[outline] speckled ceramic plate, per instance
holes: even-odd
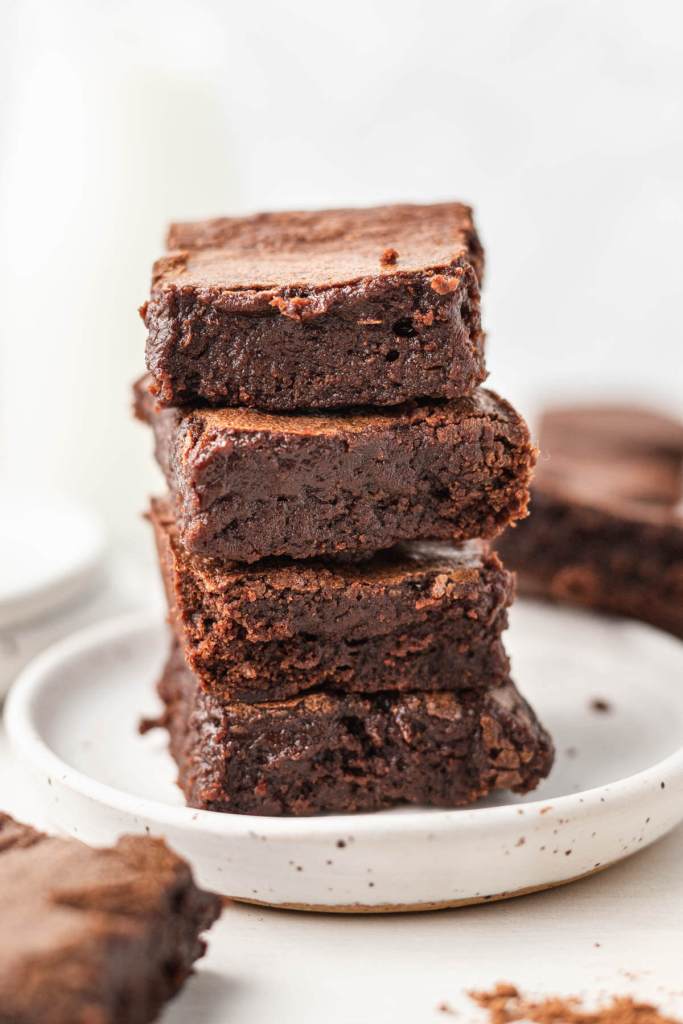
[[[426,909],[497,899],[565,883],[609,866],[655,841],[683,819],[683,643],[641,625],[521,602],[514,608],[509,638],[515,678],[553,734],[559,751],[553,775],[534,793],[522,799],[501,795],[473,808],[455,811],[407,809],[368,815],[286,819],[201,812],[184,807],[162,732],[138,736],[138,719],[159,711],[153,687],[164,657],[167,636],[161,622],[119,619],[79,634],[54,647],[26,669],[10,695],[5,716],[15,750],[33,770],[38,798],[57,827],[94,843],[107,843],[124,831],[160,833],[192,860],[203,884],[237,899],[312,910],[367,912]]]

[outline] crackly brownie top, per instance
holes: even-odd
[[[172,891],[191,882],[189,867],[167,848],[163,841],[146,837],[125,836],[111,849],[95,849],[75,840],[49,837],[17,823],[3,814],[0,818],[0,926],[3,932],[0,947],[0,993],[4,984],[11,984],[19,965],[30,964],[37,957],[49,957],[52,964],[63,957],[65,968],[75,969],[75,948],[84,949],[83,942],[93,946],[107,937],[130,934],[134,927],[133,920],[164,913],[169,905]]]
[[[483,254],[469,207],[456,202],[425,205],[392,205],[360,209],[264,213],[246,217],[221,218],[199,222],[172,224],[166,241],[171,252],[154,265],[153,288],[168,286],[221,289],[228,292],[259,291],[287,288],[308,290],[327,289],[375,278],[401,278],[419,273],[433,275],[432,286],[437,295],[454,290],[457,278],[451,273],[468,264],[473,267],[480,281],[483,273]]]

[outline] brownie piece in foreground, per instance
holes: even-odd
[[[141,310],[148,332],[146,356],[155,394],[163,405],[207,404],[254,407],[273,411],[397,404],[416,397],[451,398],[470,393],[486,378],[479,287],[483,270],[483,254],[469,208],[456,202],[311,212],[274,213],[173,225],[168,234],[169,253],[154,264],[150,299]]]
[[[254,567],[222,568],[187,554],[180,542],[168,501],[155,499],[150,510],[170,612],[170,620],[187,661],[203,687],[229,699],[250,702],[285,698],[321,686],[364,692],[390,690],[492,688],[507,676],[509,665],[501,640],[512,595],[512,580],[495,554],[487,554],[481,542],[472,542],[461,549],[446,549],[435,544],[411,545],[384,552],[367,561],[350,564],[314,561],[272,560]]]
[[[516,530],[499,539],[497,546],[507,566],[518,573],[520,589],[526,593],[631,616],[683,637],[683,516],[680,502],[683,495],[683,425],[676,435],[675,422],[636,408],[612,410],[608,405],[599,416],[597,408],[551,411],[542,420],[540,433],[542,456],[532,489],[531,515]]]
[[[113,848],[95,849],[75,840],[48,837],[0,813],[0,1021],[27,1024],[144,1024],[155,1019],[163,1004],[177,993],[206,947],[199,935],[220,915],[220,898],[196,888],[188,864],[169,850],[163,841],[146,837],[123,836]]]
[[[549,772],[553,758],[552,742],[510,680],[491,691],[396,693],[365,695],[335,691],[320,691],[284,701],[250,704],[224,701],[201,690],[176,645],[158,687],[166,708],[164,723],[170,733],[171,751],[179,768],[179,784],[191,806],[219,811],[273,815],[310,815],[319,813],[372,811],[404,803],[446,807],[466,805],[500,788],[522,793],[534,788]]]
[[[378,412],[362,411],[280,416],[241,409],[157,410],[142,381],[135,389],[137,415],[153,426],[157,457],[173,494],[181,541],[191,553],[222,560],[251,562],[273,555],[302,559],[321,555],[367,554],[406,540],[436,539],[458,542],[476,537],[490,538],[526,514],[529,482],[536,455],[525,422],[510,405],[486,389],[452,403],[416,405]]]

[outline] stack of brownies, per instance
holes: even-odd
[[[484,258],[468,207],[451,204],[271,214],[171,226],[167,253],[154,266],[151,297],[144,307],[149,375],[136,385],[136,413],[154,429],[156,454],[171,493],[153,501],[150,510],[169,607],[172,643],[159,689],[182,790],[192,807],[268,815],[372,810],[406,802],[447,807],[470,803],[495,789],[530,790],[549,772],[552,742],[512,683],[501,637],[512,595],[511,577],[485,543],[525,514],[535,453],[524,421],[507,402],[480,386],[485,377],[479,291]]]

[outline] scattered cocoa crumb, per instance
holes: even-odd
[[[443,1001],[444,1002],[439,1003],[436,1008],[438,1012],[454,1016],[458,1016],[458,1011],[451,1007],[447,1002]]]
[[[638,1002],[628,996],[613,996],[610,1002],[599,1006],[594,1010],[586,1010],[578,997],[549,996],[534,1000],[524,997],[515,986],[508,983],[499,983],[490,991],[471,991],[469,997],[488,1014],[488,1024],[507,1024],[518,1021],[527,1021],[531,1024],[682,1024],[682,1022],[663,1015],[656,1006],[648,1003]]]
[[[446,295],[457,290],[460,283],[461,275],[457,274],[451,277],[447,277],[441,274],[437,274],[431,279],[430,286],[438,295]]]
[[[612,706],[607,700],[600,698],[595,698],[590,701],[590,709],[598,713],[608,713],[612,710]]]
[[[399,256],[398,251],[394,248],[388,246],[382,253],[380,257],[380,263],[383,265],[392,265],[397,263]]]
[[[167,727],[168,721],[167,714],[165,713],[153,718],[143,718],[138,721],[138,732],[141,736],[155,729]]]

